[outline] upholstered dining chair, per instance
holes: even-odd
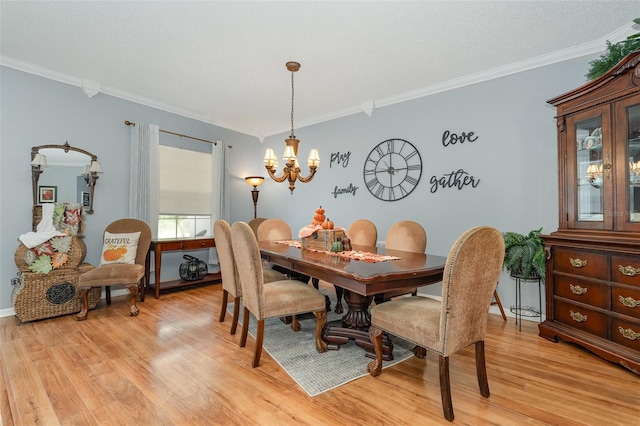
[[[217,220],[214,224],[214,234],[218,256],[220,263],[220,269],[222,281],[223,294],[219,317],[219,322],[224,322],[226,314],[229,294],[233,297],[234,307],[230,334],[235,335],[239,317],[239,309],[242,292],[241,288],[235,259],[232,248],[231,235],[231,226],[225,220]],[[288,280],[287,276],[272,269],[263,269],[263,277],[265,283],[282,280]]]
[[[288,223],[282,219],[274,218],[263,220],[257,229],[257,241],[264,241],[291,240],[292,238],[292,231]]]
[[[231,232],[233,253],[235,258],[242,291],[243,303],[243,320],[240,346],[244,348],[246,344],[250,312],[254,315],[257,321],[256,341],[252,365],[253,369],[259,365],[263,345],[265,320],[273,317],[293,316],[291,327],[295,332],[301,329],[296,315],[312,311],[316,318],[315,342],[317,351],[321,353],[327,351],[327,345],[322,339],[322,331],[326,321],[325,297],[319,291],[304,283],[294,280],[273,281],[265,285],[263,275],[263,270],[259,247],[255,235],[247,223],[243,222],[234,222]]]
[[[87,293],[91,288],[105,286],[106,300],[107,304],[111,304],[110,286],[117,285],[123,285],[128,289],[130,296],[130,316],[137,316],[139,312],[136,302],[145,273],[145,264],[151,241],[151,229],[146,223],[137,219],[128,218],[117,220],[108,225],[104,232],[103,237],[103,250],[101,264],[96,268],[80,275],[78,281],[78,287],[82,301],[82,310],[76,315],[79,321],[85,320],[88,313],[88,297]],[[113,244],[109,244],[109,238],[113,240]]]
[[[377,229],[375,225],[372,221],[365,219],[359,219],[352,222],[347,231],[347,234],[352,244],[364,246],[375,247],[377,243]],[[344,309],[342,304],[343,290],[341,287],[334,286],[336,294],[337,302],[334,311],[335,313],[340,314],[344,312]],[[315,278],[312,278],[312,282],[315,288],[318,289],[321,281]]]
[[[488,311],[502,268],[504,253],[504,241],[501,231],[485,225],[468,229],[455,241],[448,255],[443,275],[441,301],[425,297],[398,298],[375,306],[371,309],[371,326],[369,331],[377,358],[368,364],[368,370],[372,376],[380,375],[382,364],[382,339],[384,331],[412,341],[418,345],[414,352],[418,358],[424,358],[428,349],[438,353],[441,396],[444,416],[449,422],[454,419],[449,376],[449,356],[470,345],[475,344],[476,371],[481,395],[486,398],[490,395],[485,363],[484,340],[486,334]]]
[[[252,229],[257,238],[258,233],[258,229],[261,224],[268,219],[266,218],[254,218],[248,222],[249,225]]]
[[[395,223],[391,226],[386,235],[385,246],[386,249],[407,251],[409,252],[424,253],[427,245],[427,234],[423,227],[418,223],[414,221],[403,220]],[[375,297],[376,302],[379,303],[401,295],[408,294],[417,295],[417,288],[404,289],[389,291]]]

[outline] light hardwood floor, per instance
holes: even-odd
[[[313,398],[307,396],[277,363],[265,352],[257,369],[250,368],[254,340],[250,338],[245,348],[238,348],[239,332],[234,336],[229,335],[230,317],[223,324],[217,321],[222,292],[219,284],[164,294],[157,300],[150,296],[140,305],[139,317],[129,317],[126,299],[118,296],[108,308],[102,299],[84,322],[77,322],[73,315],[19,325],[17,318],[0,318],[0,407],[3,426],[18,425],[211,425],[216,424],[271,425],[305,424],[316,425],[357,425],[450,424],[442,417],[437,357],[430,353],[425,361],[413,358],[385,370],[376,378],[367,376]],[[497,315],[490,315],[486,347],[487,367],[491,396],[487,400],[479,394],[472,347],[452,356],[450,365],[452,396],[455,413],[454,424],[533,425],[640,425],[640,377],[566,342],[555,344],[537,336],[537,323],[525,321],[520,333],[511,318],[506,323]]]

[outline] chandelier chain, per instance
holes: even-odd
[[[290,138],[295,138],[294,133],[294,71],[292,71],[291,74],[291,133]]]

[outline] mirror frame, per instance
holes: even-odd
[[[67,140],[64,145],[57,145],[53,144],[36,146],[31,148],[31,162],[39,152],[40,149],[45,149],[49,148],[58,149],[62,149],[66,152],[73,151],[86,155],[90,157],[90,162],[97,161],[97,156],[85,150],[73,147],[69,145]],[[96,182],[99,177],[97,172],[93,171],[88,174],[86,178],[90,193],[89,208],[86,212],[88,214],[93,214],[94,189]],[[32,182],[33,204],[37,206],[38,202],[37,194],[39,178],[43,171],[40,165],[31,165],[32,171]]]

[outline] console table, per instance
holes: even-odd
[[[147,278],[147,284],[155,289],[155,297],[157,300],[160,296],[160,289],[164,290],[174,288],[212,282],[221,280],[221,272],[209,273],[201,280],[189,281],[178,279],[162,282],[160,282],[162,253],[169,251],[188,251],[204,249],[215,247],[215,240],[211,237],[195,237],[193,238],[163,239],[152,240],[150,246],[150,252],[153,251],[155,255],[155,271],[154,275],[155,279],[153,283],[149,282],[148,278],[150,275],[150,262],[147,262],[145,274]]]

